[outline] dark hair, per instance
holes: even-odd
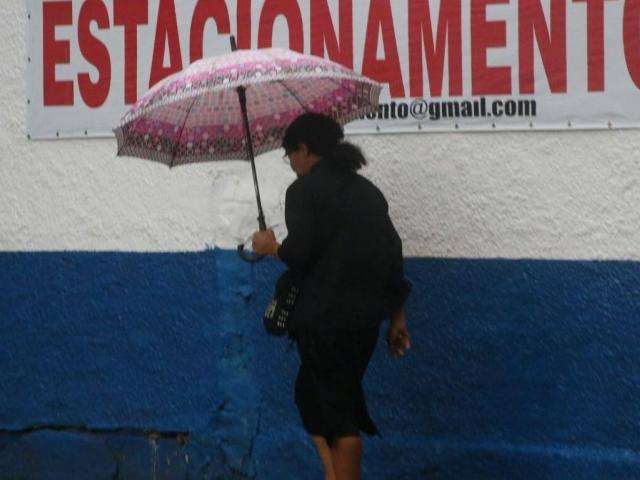
[[[288,126],[281,145],[287,152],[296,150],[303,142],[311,152],[324,158],[333,166],[340,169],[355,171],[368,163],[359,147],[343,140],[344,134],[342,127],[332,118],[322,114],[309,112],[299,116]]]

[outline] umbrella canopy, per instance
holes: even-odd
[[[374,110],[377,106],[381,85],[339,64],[322,58],[276,48],[258,50],[237,50],[227,55],[202,59],[154,86],[125,114],[119,127],[114,130],[118,143],[118,154],[155,160],[171,167],[198,162],[231,159],[252,159],[237,91],[238,87],[245,90],[249,129],[255,155],[279,148],[286,128],[300,114],[310,111],[325,114],[344,124]]]

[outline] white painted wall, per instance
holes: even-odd
[[[407,256],[575,259],[640,259],[640,131],[634,130],[619,131],[581,131],[494,133],[404,134],[353,137],[371,160],[363,173],[379,185],[388,198],[394,220],[404,240]],[[26,9],[20,0],[3,1],[4,10],[0,20],[0,162],[0,250],[98,250],[153,251],[202,250],[208,245],[231,248],[255,227],[256,210],[249,165],[241,161],[189,166],[171,170],[153,162],[115,157],[116,140],[56,141],[28,141],[26,137],[25,48]],[[295,176],[280,159],[281,151],[258,158],[258,169],[268,223],[282,222],[285,189]]]

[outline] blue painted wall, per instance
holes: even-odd
[[[241,262],[232,251],[212,250],[195,253],[0,253],[0,478],[218,478],[295,479],[321,478],[321,468],[299,422],[292,392],[298,361],[295,349],[287,351],[288,342],[263,335],[259,320],[281,266],[270,260],[253,267]],[[406,270],[415,287],[407,307],[414,344],[408,356],[397,362],[386,355],[382,338],[364,382],[371,412],[383,435],[366,441],[363,465],[365,479],[568,479],[640,479],[640,262],[428,259],[406,260]]]

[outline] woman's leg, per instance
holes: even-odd
[[[324,437],[318,436],[312,436],[312,439],[319,456],[322,462],[325,472],[325,480],[336,480],[336,477],[334,471],[331,453],[331,451]]]
[[[336,480],[360,480],[360,467],[362,448],[362,441],[360,436],[349,436],[347,437],[340,437],[336,439],[331,449],[331,456]]]

